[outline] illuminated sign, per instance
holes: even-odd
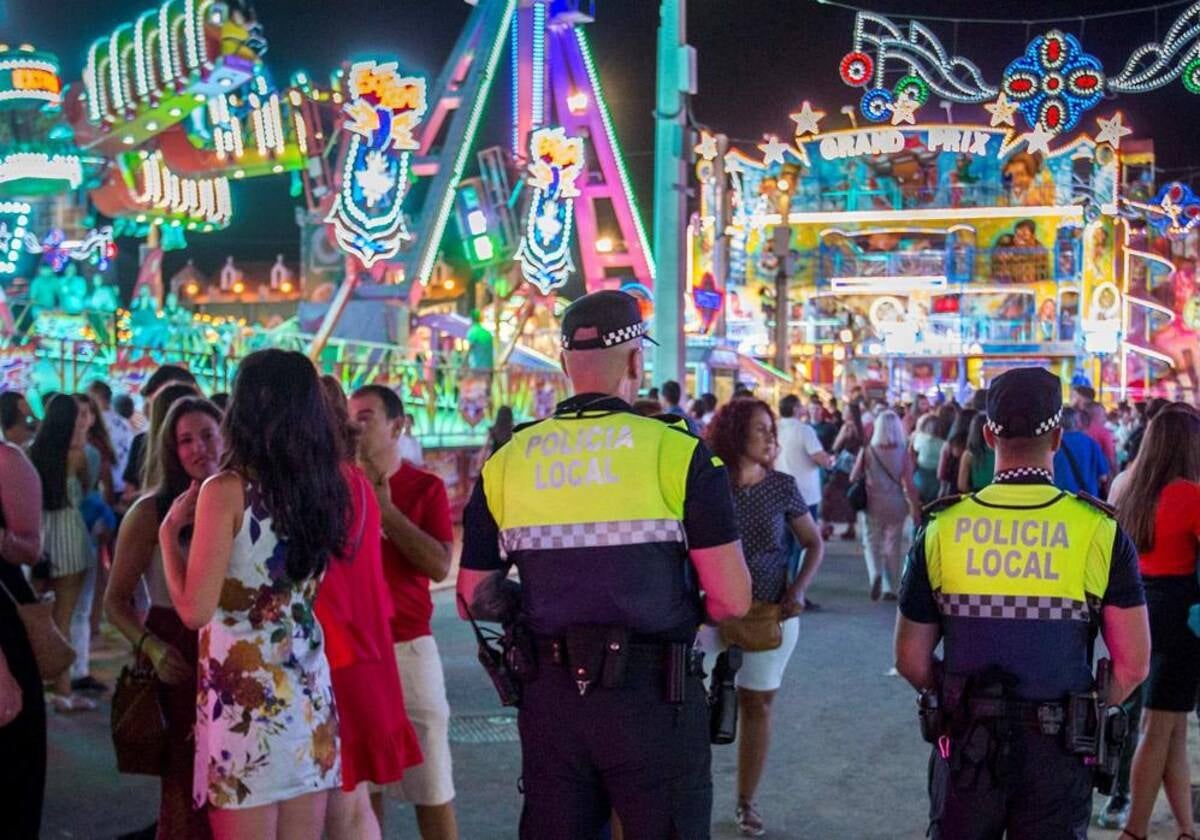
[[[525,235],[518,248],[516,258],[519,262],[523,276],[544,294],[563,285],[574,268],[570,255],[570,244],[574,219],[573,199],[579,195],[576,182],[583,169],[583,142],[581,138],[568,138],[563,128],[543,128],[532,133],[528,184],[534,191],[527,218]]]
[[[10,52],[0,52],[0,102],[35,103],[47,103],[57,106],[61,101],[62,84],[56,64],[36,57],[36,52],[27,56],[14,55]]]
[[[359,62],[351,67],[348,85],[351,101],[343,108],[347,118],[342,128],[352,135],[342,171],[340,188],[326,221],[332,225],[337,242],[343,250],[355,256],[367,267],[396,255],[404,241],[411,239],[401,208],[410,184],[410,152],[420,147],[412,133],[427,109],[425,80],[418,77],[402,77],[397,74],[397,63]]]
[[[896,128],[870,129],[832,134],[815,139],[822,158],[829,161],[850,158],[899,153],[906,148],[906,132]],[[991,153],[989,142],[993,134],[988,131],[968,128],[963,129],[947,126],[934,126],[915,130],[910,129],[908,133],[927,133],[926,146],[929,151],[945,151],[982,157]]]

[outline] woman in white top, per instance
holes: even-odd
[[[114,626],[151,661],[160,682],[160,701],[168,728],[168,752],[162,772],[157,837],[205,840],[211,836],[205,811],[191,808],[195,741],[192,736],[196,712],[197,633],[186,628],[172,605],[165,578],[159,542],[160,522],[175,499],[187,491],[193,481],[203,481],[217,472],[224,449],[220,430],[221,412],[211,403],[197,396],[188,396],[171,403],[164,401],[155,403],[156,437],[154,460],[162,480],[134,504],[121,525],[105,600],[106,613]],[[149,591],[151,608],[143,623],[133,604],[135,590],[144,577]]]

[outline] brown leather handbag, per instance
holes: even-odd
[[[729,646],[735,645],[747,652],[759,652],[777,649],[782,645],[782,609],[780,604],[763,601],[754,601],[749,611],[741,618],[728,620],[720,623],[719,628],[722,641]]]
[[[167,730],[159,696],[159,682],[152,665],[140,652],[145,635],[135,647],[133,662],[124,666],[117,682],[112,699],[110,725],[118,769],[122,773],[161,776],[165,764],[167,747]]]
[[[53,613],[53,596],[22,604],[1,581],[0,587],[12,602],[22,623],[43,681],[53,681],[75,662],[75,651],[54,622]]]

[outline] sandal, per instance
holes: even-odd
[[[765,827],[763,821],[757,811],[755,804],[746,800],[740,800],[737,805],[735,815],[740,833],[744,836],[759,837],[765,835]]]
[[[1148,836],[1139,836],[1131,832],[1127,829],[1123,828],[1117,840],[1122,840],[1126,837],[1132,838],[1132,840],[1148,840]]]
[[[56,713],[63,714],[95,710],[97,706],[96,702],[88,698],[77,695],[65,695],[52,694],[49,699]]]

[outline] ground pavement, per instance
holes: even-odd
[[[898,678],[888,676],[894,605],[867,600],[865,573],[859,547],[835,539],[811,595],[823,609],[802,616],[800,639],[775,706],[775,741],[758,800],[771,838],[923,838],[927,813],[925,774],[928,752],[917,732],[913,691]],[[435,595],[434,630],[444,657],[450,703],[454,714],[452,733],[461,833],[464,840],[503,840],[516,837],[520,800],[516,785],[520,765],[514,717],[496,703],[494,692],[476,661],[474,643],[467,626],[455,617],[451,591],[444,589]],[[50,755],[43,837],[109,840],[152,823],[157,805],[156,779],[116,774],[108,732],[108,704],[96,712],[50,717]],[[733,819],[736,748],[714,747],[714,838],[738,837]],[[96,653],[95,673],[111,685],[125,650],[108,636]],[[386,837],[416,838],[412,811],[394,802],[388,805]],[[1153,836],[1174,838],[1161,796]],[[1193,726],[1193,778],[1200,779],[1200,751]],[[1092,831],[1092,838],[1116,838],[1117,832]]]

